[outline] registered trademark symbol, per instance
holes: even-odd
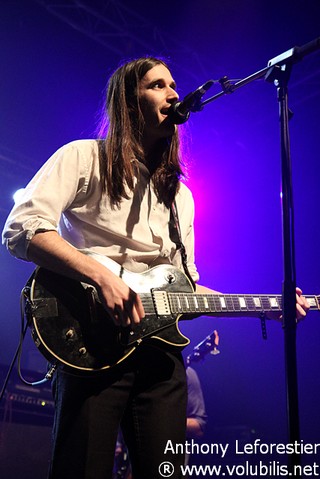
[[[167,462],[163,462],[160,464],[158,469],[161,476],[167,478],[171,477],[173,475],[174,471],[174,467],[172,463],[165,461]]]

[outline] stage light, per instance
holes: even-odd
[[[24,188],[21,188],[17,190],[16,191],[13,195],[13,199],[16,204],[21,198],[24,192]]]

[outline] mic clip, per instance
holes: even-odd
[[[213,85],[214,81],[210,80],[204,84],[194,91],[188,94],[182,101],[178,101],[173,104],[172,105],[169,111],[169,115],[173,123],[177,124],[181,124],[188,120],[190,116],[190,112],[194,112],[201,111],[205,105],[201,102],[202,98],[209,88]]]
[[[193,100],[190,106],[189,107],[190,112],[198,112],[203,110],[204,106],[202,103],[202,98],[207,91],[212,86],[214,82],[213,80],[209,80],[195,91],[191,93],[184,98],[183,102],[188,103],[188,99]]]
[[[223,91],[225,94],[229,94],[234,92],[234,86],[230,81],[226,75],[218,80],[221,86]]]

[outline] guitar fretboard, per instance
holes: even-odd
[[[177,293],[169,293],[167,294],[171,312],[183,314],[192,313],[200,313],[202,314],[228,312],[228,313],[251,312],[255,312],[259,313],[263,312],[278,311],[282,310],[282,295],[238,295],[228,294],[224,295],[216,294]],[[310,309],[316,310],[320,309],[319,302],[319,296],[306,296],[310,305]]]

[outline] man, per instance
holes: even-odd
[[[182,268],[181,255],[169,233],[170,207],[175,199],[180,222],[181,238],[187,254],[187,268],[194,282],[199,278],[194,261],[193,217],[194,208],[191,193],[179,180],[182,174],[177,127],[172,123],[168,114],[170,106],[178,99],[175,83],[167,66],[163,61],[153,58],[143,58],[126,63],[116,70],[109,80],[106,103],[107,109],[106,138],[100,141],[90,140],[75,141],[58,150],[39,171],[27,187],[23,197],[10,214],[4,230],[4,240],[10,252],[16,256],[71,278],[94,286],[105,309],[116,325],[136,327],[144,316],[144,310],[140,296],[132,291],[119,276],[90,256],[82,253],[84,249],[107,256],[127,270],[141,272],[155,265],[166,263]],[[53,383],[56,411],[53,432],[53,453],[49,475],[50,479],[103,479],[111,477],[116,439],[120,421],[126,443],[129,448],[134,477],[138,479],[154,479],[160,476],[158,468],[165,460],[173,465],[172,479],[180,477],[179,467],[184,461],[183,454],[164,454],[166,442],[183,443],[185,436],[185,422],[187,390],[184,365],[180,353],[146,342],[126,360],[96,377],[76,377],[58,367]],[[297,309],[299,315],[305,315],[306,303],[299,293]]]

